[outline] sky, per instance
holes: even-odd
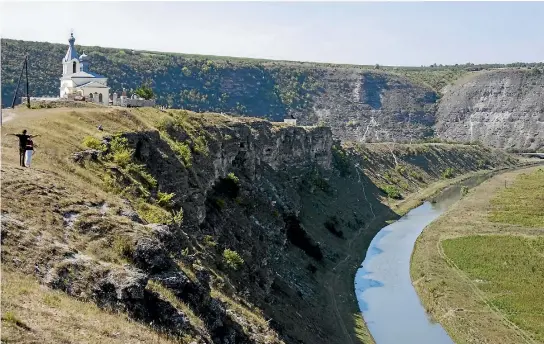
[[[207,2],[26,2],[0,2],[0,36],[5,38],[66,43],[72,28],[77,44],[84,45],[183,53],[353,64],[412,66],[439,64],[535,62],[544,62],[544,2]]]

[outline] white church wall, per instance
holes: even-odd
[[[90,98],[89,96],[92,92],[93,96],[93,102],[98,102],[98,94],[102,94],[102,103],[104,104],[108,104],[109,102],[109,88],[98,88],[88,87],[84,87],[80,89],[83,91],[83,96],[85,96],[87,100]],[[94,95],[96,92],[96,98]]]

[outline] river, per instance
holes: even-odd
[[[490,176],[489,175],[470,178],[446,189],[432,202],[427,202],[409,212],[397,221],[381,229],[371,242],[362,265],[357,272],[355,278],[355,291],[361,312],[371,334],[377,344],[418,344],[422,343],[449,344],[454,343],[441,326],[431,321],[422,305],[414,288],[410,277],[410,260],[416,239],[425,227],[438,217],[454,203],[461,198],[461,190],[462,186],[472,187],[479,184]]]

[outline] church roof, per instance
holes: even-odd
[[[87,87],[98,88],[107,88],[109,87],[105,85],[94,81],[90,81],[90,82],[74,87],[77,88],[83,88]]]
[[[75,39],[73,35],[73,33],[71,33],[71,35],[68,41],[69,41],[69,46],[66,54],[63,60],[63,62],[66,62],[74,59],[78,59],[80,57],[79,56],[76,49],[74,45],[75,41]]]
[[[67,75],[66,75],[61,78],[61,80],[69,80],[73,78],[106,78],[106,77],[96,73],[88,71],[87,72],[83,71],[82,71],[71,74]]]

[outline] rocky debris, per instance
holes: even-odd
[[[180,334],[194,331],[186,315],[167,301],[161,299],[158,294],[146,290],[148,279],[147,275],[128,266],[120,267],[98,263],[89,257],[81,255],[76,255],[62,261],[49,270],[44,279],[44,283],[52,288],[61,290],[72,296],[82,299],[94,301],[99,307],[111,310],[127,312],[133,318],[148,324],[160,330],[179,335]]]
[[[61,290],[72,296],[87,300],[93,300],[100,306],[105,306],[115,309],[123,309],[126,304],[135,300],[142,300],[148,277],[144,274],[136,271],[127,267],[119,268],[99,263],[86,255],[75,254],[74,256],[61,261],[48,271],[44,279],[44,283],[48,286],[52,288]]]
[[[144,292],[147,281],[147,275],[125,267],[124,269],[114,270],[108,272],[105,277],[99,279],[93,287],[93,297],[99,306],[105,306],[116,309],[126,307],[127,303],[133,302],[135,300],[142,300],[144,297]]]
[[[173,235],[171,230],[169,226],[164,224],[149,224],[145,226],[150,229],[153,236],[159,240],[160,242],[164,243],[169,241],[172,240]]]
[[[126,217],[132,221],[142,224],[143,222],[137,212],[131,209],[121,209],[118,215]]]
[[[79,216],[79,214],[71,211],[64,214],[63,215],[63,225],[69,228],[73,228],[76,221]]]
[[[97,161],[99,158],[103,153],[104,152],[99,150],[93,149],[89,149],[83,151],[77,152],[72,154],[72,160],[76,163],[82,163],[85,161]]]
[[[137,241],[133,254],[132,259],[135,266],[145,271],[149,271],[151,273],[157,273],[165,271],[173,267],[173,263],[163,245],[156,239],[149,237],[142,237]]]

